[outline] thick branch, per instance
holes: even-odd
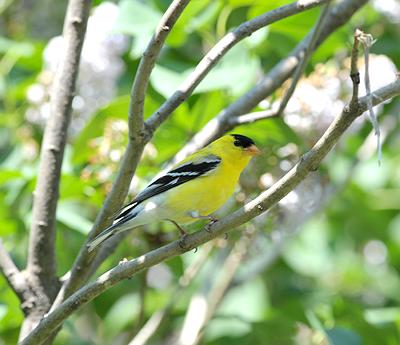
[[[70,120],[71,107],[79,65],[80,54],[83,43],[91,0],[71,0],[68,5],[63,34],[64,51],[60,60],[52,89],[50,102],[51,114],[46,125],[41,152],[37,185],[34,193],[33,214],[29,246],[28,271],[39,276],[44,285],[50,285],[54,283],[56,269],[54,245],[55,239],[55,215],[59,191],[60,173],[68,127]]]
[[[131,92],[131,100],[129,110],[129,141],[116,178],[103,206],[98,215],[91,231],[87,239],[87,242],[93,238],[103,229],[109,225],[111,217],[122,204],[127,195],[130,183],[140,159],[145,145],[150,139],[144,129],[143,117],[144,99],[148,84],[149,78],[157,57],[169,33],[186,6],[191,0],[174,0],[161,19],[154,35],[147,47],[140,62],[133,84]],[[97,256],[88,253],[85,243],[82,247],[71,271],[69,279],[63,286],[54,304],[53,308],[61,302],[84,283],[92,271],[91,265]]]
[[[55,240],[55,216],[58,198],[61,169],[71,112],[71,105],[74,94],[76,81],[79,67],[80,55],[84,39],[91,2],[90,0],[69,0],[63,31],[63,49],[52,88],[50,103],[51,114],[46,124],[41,151],[37,184],[34,193],[32,225],[30,231],[28,260],[26,276],[37,297],[37,304],[27,312],[27,316],[21,329],[20,338],[24,337],[50,307],[59,287],[56,275]]]
[[[183,159],[190,154],[198,150],[230,130],[234,128],[235,124],[234,118],[243,114],[249,113],[264,99],[269,96],[281,86],[291,75],[300,62],[305,50],[306,50],[313,34],[311,31],[285,59],[281,60],[277,65],[266,74],[258,84],[211,120],[191,139],[185,147],[178,152],[171,163],[175,163]],[[348,21],[356,11],[366,4],[369,0],[344,0],[329,10],[320,33],[316,44],[314,50],[332,33],[339,27]]]
[[[255,18],[245,22],[240,25],[234,30],[226,35],[206,54],[186,80],[180,85],[178,89],[146,122],[147,128],[151,133],[181,104],[190,96],[193,91],[223,56],[235,45],[258,30],[277,21],[312,8],[316,6],[327,2],[329,0],[311,0],[306,2],[299,1],[281,7],[265,13]]]
[[[270,188],[262,193],[256,198],[232,214],[211,225],[210,232],[201,231],[188,235],[184,241],[184,248],[182,248],[182,241],[176,241],[154,250],[133,260],[122,262],[116,267],[105,273],[93,282],[88,284],[72,295],[63,303],[52,312],[47,315],[25,340],[20,344],[41,344],[46,337],[70,315],[80,307],[93,299],[112,286],[142,270],[195,248],[211,240],[267,211],[292,190],[311,172],[317,169],[322,160],[333,147],[351,123],[367,109],[367,98],[360,98],[358,107],[346,107],[341,115],[337,117],[310,151],[305,154],[293,168]],[[400,79],[374,92],[373,101],[375,105],[400,94]]]

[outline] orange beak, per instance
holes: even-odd
[[[246,148],[245,149],[245,150],[249,155],[254,156],[260,155],[262,153],[261,150],[260,150],[254,145],[252,145]]]

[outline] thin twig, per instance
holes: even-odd
[[[185,237],[184,241],[178,240],[151,251],[135,259],[120,264],[102,275],[93,282],[86,285],[72,295],[54,310],[43,318],[40,323],[20,345],[35,344],[41,344],[54,329],[62,324],[64,320],[76,310],[90,301],[112,286],[123,280],[131,277],[138,272],[171,258],[193,249],[227,232],[257,216],[267,211],[292,190],[311,172],[316,170],[323,159],[333,147],[353,121],[367,109],[367,99],[364,97],[360,99],[358,107],[346,107],[340,115],[336,118],[310,151],[303,155],[299,162],[286,174],[270,188],[262,193],[256,198],[235,212],[211,225],[208,231],[198,231]],[[374,92],[373,104],[375,105],[400,94],[400,79]]]
[[[244,124],[253,123],[262,120],[275,118],[279,116],[277,110],[271,109],[261,111],[253,112],[234,117],[228,119],[230,125],[232,126],[236,126]]]
[[[331,1],[328,1],[323,10],[316,24],[310,34],[311,35],[303,52],[300,53],[299,56],[303,55],[300,62],[294,71],[290,87],[287,90],[277,110],[268,109],[263,111],[253,112],[229,118],[228,122],[231,127],[248,123],[252,123],[256,121],[275,118],[281,116],[294,92],[298,82],[303,73],[308,62],[314,50],[321,31],[322,25],[328,13]]]
[[[358,39],[359,31],[360,30],[356,29],[354,35],[354,39],[352,51],[351,56],[351,60],[350,75],[352,82],[353,89],[352,97],[350,102],[354,105],[356,105],[358,101],[359,94],[360,74],[358,68],[358,51],[359,41]]]
[[[23,301],[24,303],[23,292],[27,283],[25,279],[13,261],[11,257],[4,246],[2,241],[0,238],[0,270],[6,279],[9,285],[17,295],[22,303]]]
[[[375,42],[372,35],[365,33],[358,29],[357,39],[362,43],[364,52],[365,67],[364,68],[365,72],[364,77],[366,93],[366,96],[368,100],[368,109],[369,119],[374,129],[377,139],[378,161],[379,166],[382,160],[382,150],[380,129],[378,121],[375,113],[373,109],[370,83],[369,70],[369,54],[370,49]]]
[[[169,33],[179,17],[190,1],[191,0],[174,0],[166,11],[158,24],[155,32],[144,53],[139,65],[131,91],[131,96],[132,102],[130,103],[129,114],[130,136],[135,135],[143,130],[143,122],[144,102],[150,76],[155,64],[157,58],[162,48]]]
[[[331,0],[325,6],[316,24],[312,30],[310,39],[300,63],[299,63],[294,72],[290,87],[286,92],[280,104],[277,114],[278,117],[282,114],[294,92],[298,82],[300,79],[304,71],[313,52],[314,52],[317,41],[318,40],[323,26],[322,25],[324,22],[329,11]]]
[[[310,0],[304,3],[296,2],[281,7],[265,13],[240,25],[234,30],[226,35],[206,54],[186,80],[179,86],[177,91],[146,121],[146,126],[151,133],[182,103],[190,96],[193,91],[222,57],[235,45],[258,30],[264,27],[282,19],[304,11],[325,3],[331,0]]]
[[[143,326],[145,318],[146,304],[146,297],[147,291],[148,285],[147,287],[146,271],[140,273],[139,280],[139,303],[139,310],[137,319],[136,323],[134,327],[136,330],[140,330]]]
[[[263,100],[277,90],[291,75],[299,63],[302,54],[307,47],[311,38],[312,33],[310,32],[289,54],[286,58],[282,60],[266,74],[258,84],[230,105],[207,123],[175,156],[169,166],[173,165],[235,127],[233,118],[248,113],[254,108]],[[316,49],[327,37],[339,27],[348,21],[352,15],[368,2],[368,0],[344,0],[329,10],[321,32],[314,48]]]

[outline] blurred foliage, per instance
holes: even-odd
[[[257,234],[217,310],[205,328],[202,345],[269,344],[394,345],[400,343],[400,213],[400,155],[399,116],[400,104],[399,99],[383,107],[379,117],[385,132],[382,165],[378,167],[374,140],[367,139],[371,131],[370,124],[360,121],[340,143],[326,161],[319,174],[319,179],[309,183],[323,191],[324,197],[316,196],[304,182],[301,195],[309,198],[302,208],[294,202],[297,213],[284,205],[253,221]],[[8,0],[0,3],[0,235],[20,269],[25,266],[32,204],[43,126],[29,120],[29,91],[32,85],[43,79],[43,53],[49,38],[61,32],[65,2]],[[120,11],[113,32],[129,36],[130,49],[119,57],[125,71],[117,83],[117,93],[109,104],[93,110],[93,116],[84,122],[82,131],[71,135],[65,154],[57,216],[57,248],[58,270],[60,276],[69,270],[109,190],[127,141],[127,114],[130,87],[141,55],[159,19],[169,4],[169,0],[121,0],[118,4]],[[173,295],[175,299],[166,319],[148,344],[164,344],[180,331],[189,303],[193,296],[205,298],[207,290],[221,274],[221,264],[242,232],[235,231],[226,239],[217,241],[199,273],[179,295],[173,294],[185,269],[202,253],[203,248],[170,261],[146,277],[141,274],[112,288],[67,320],[55,344],[127,344],[144,322],[156,311],[167,305]],[[157,132],[145,151],[142,162],[132,183],[130,197],[134,196],[186,142],[194,134],[215,115],[249,89],[302,39],[312,27],[320,10],[314,9],[271,25],[241,42],[224,57],[190,97]],[[282,0],[272,2],[248,0],[195,0],[190,3],[169,37],[154,70],[146,103],[145,116],[150,116],[195,67],[203,55],[225,34],[245,20],[289,2]],[[264,151],[264,155],[254,161],[244,175],[241,191],[220,213],[225,214],[256,195],[285,172],[318,137],[304,134],[293,123],[280,119],[273,119],[239,127],[235,131],[251,136]],[[373,48],[373,54],[383,54],[400,66],[399,19],[379,11],[370,4],[328,39],[313,56],[307,69],[309,76],[318,65],[336,66],[348,55],[354,28],[360,27],[379,39]],[[133,232],[101,266],[101,272],[114,266],[122,257],[132,258],[177,237],[175,233],[165,232],[160,236],[156,232],[171,229],[168,224],[156,224]],[[18,301],[2,276],[0,282],[0,344],[15,344],[23,317]],[[96,83],[83,86],[92,90],[96,98]],[[272,96],[272,101],[283,95],[281,90]],[[94,6],[102,6],[106,1],[96,0]],[[189,228],[197,231],[202,224],[195,224]],[[316,122],[307,124],[311,133]],[[335,69],[336,75],[349,72]]]

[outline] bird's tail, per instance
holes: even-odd
[[[87,244],[87,248],[89,252],[91,252],[102,243],[112,236],[114,233],[114,226],[112,226],[108,228],[95,237],[92,241]]]
[[[97,247],[109,238],[114,235],[120,232],[131,229],[138,226],[144,224],[137,221],[133,223],[132,221],[139,213],[141,209],[136,209],[137,203],[132,203],[128,205],[129,209],[126,206],[120,213],[118,217],[114,220],[113,224],[104,230],[94,238],[91,242],[87,244],[87,248],[89,252],[93,251]],[[128,215],[128,210],[130,211]]]
[[[124,224],[120,222],[117,222],[104,230],[94,238],[91,242],[87,244],[87,248],[90,253],[92,251],[101,244],[112,236],[120,232],[128,229],[132,227],[128,227],[120,226]]]

